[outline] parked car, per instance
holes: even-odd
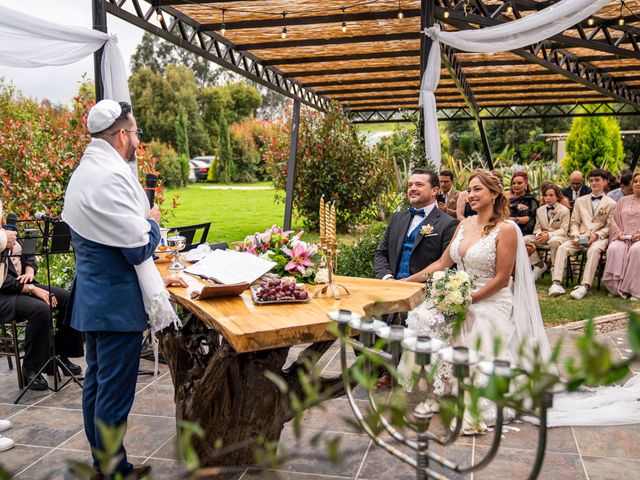
[[[193,168],[196,180],[206,180],[208,175],[209,165],[204,162],[197,160],[190,160],[190,164]]]

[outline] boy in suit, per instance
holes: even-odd
[[[548,267],[546,263],[540,259],[537,251],[537,247],[545,245],[549,245],[549,255],[552,268],[553,267],[558,248],[564,242],[569,239],[568,234],[570,219],[570,210],[559,202],[562,197],[559,187],[552,183],[543,184],[542,191],[543,197],[545,204],[538,208],[536,212],[536,221],[533,234],[525,236],[524,240],[530,255],[531,264],[534,266],[533,271],[534,278],[536,281],[547,271]]]
[[[602,253],[607,249],[609,232],[609,224],[616,202],[604,194],[608,176],[606,171],[598,168],[589,173],[589,182],[592,190],[591,194],[580,197],[575,201],[571,217],[569,234],[571,239],[563,243],[558,250],[552,275],[553,283],[548,291],[550,296],[564,295],[565,291],[561,285],[567,258],[571,254],[586,249],[587,257],[583,277],[580,284],[570,294],[572,298],[579,300],[585,296],[593,281]]]

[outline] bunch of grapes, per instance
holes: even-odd
[[[293,282],[278,279],[270,281],[265,281],[260,283],[260,287],[256,292],[256,297],[261,301],[278,301],[301,300],[306,300],[308,295],[303,286],[298,286]]]

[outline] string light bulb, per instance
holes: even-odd
[[[444,18],[449,18],[450,16],[450,14],[448,10],[445,10],[444,14]]]
[[[450,6],[453,8],[455,8],[456,4],[455,0],[453,0],[450,2]]]
[[[164,20],[162,13],[160,9],[157,9],[156,12],[156,18],[159,23],[162,23]]]
[[[341,29],[344,34],[347,30],[347,28],[345,16],[345,7],[342,7],[342,25]]]
[[[506,11],[507,14],[512,14],[513,12],[513,8],[511,4],[512,3],[508,3],[505,11]]]
[[[224,36],[226,32],[225,17],[225,10],[223,7],[222,12],[222,21],[221,25],[220,34]]]
[[[398,11],[397,18],[401,20],[404,18],[404,14],[402,10],[401,3],[401,2],[402,1],[398,0]]]
[[[286,18],[286,12],[284,12],[282,13],[283,19],[283,26],[281,34],[281,37],[283,40],[286,39],[287,35]]]
[[[595,20],[594,17],[591,16],[587,21],[587,23],[589,26],[593,26],[595,24]]]
[[[624,18],[620,17],[617,22],[619,26],[623,26],[625,25],[625,21]]]

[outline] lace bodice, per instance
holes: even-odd
[[[464,237],[464,225],[461,225],[456,236],[453,241],[450,251],[450,255],[452,259],[457,265],[458,270],[462,270],[481,279],[489,279],[495,277],[496,271],[496,238],[499,231],[499,227],[490,232],[487,236],[483,237],[468,248],[464,258],[459,255],[459,247],[461,242]]]

